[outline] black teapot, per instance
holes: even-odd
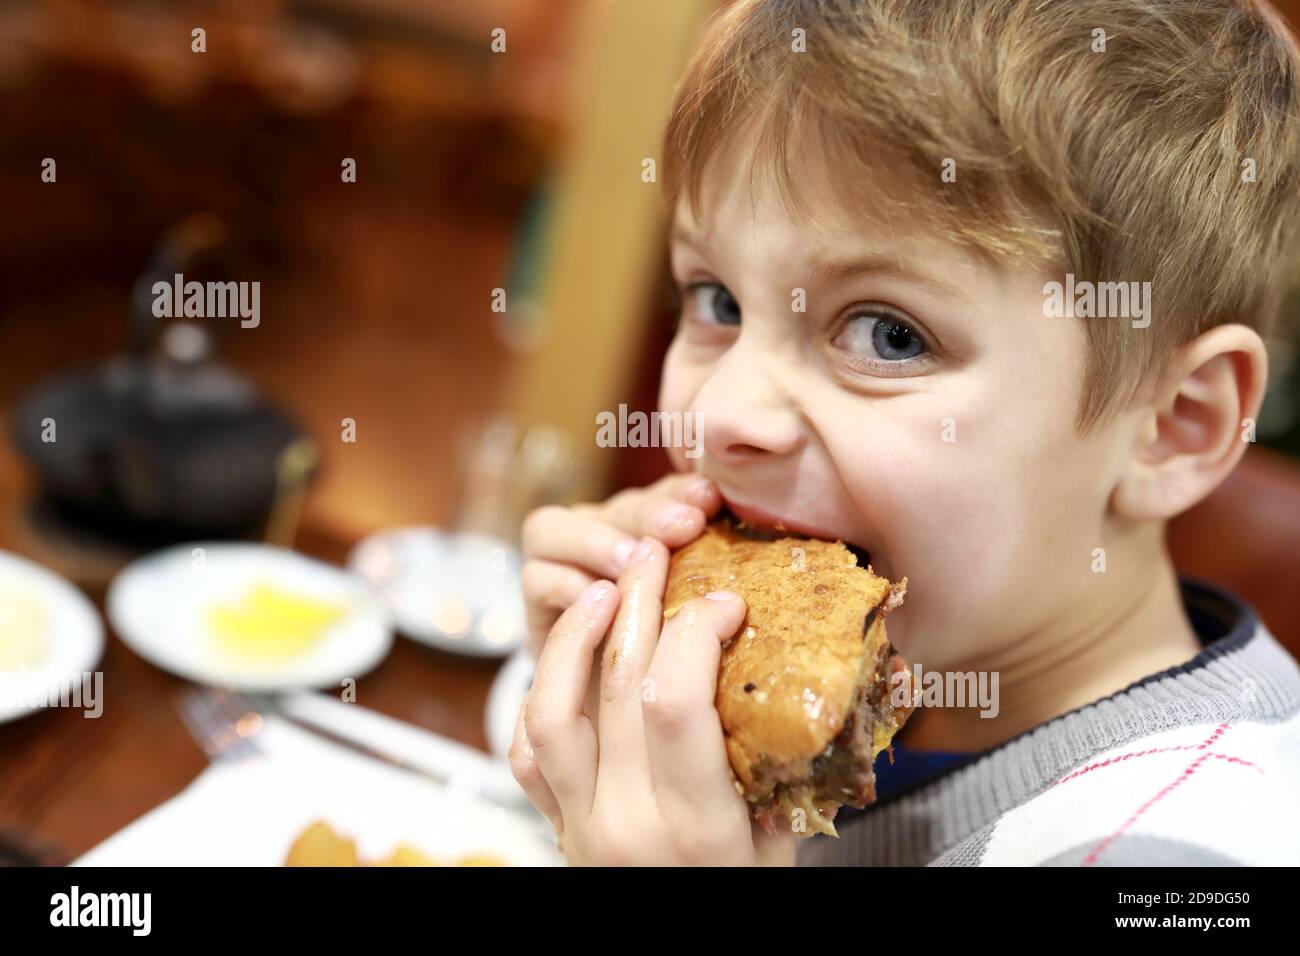
[[[154,288],[211,258],[224,246],[225,232],[218,220],[201,214],[182,221],[165,235],[135,289],[126,351],[100,363],[60,373],[36,387],[18,402],[12,419],[16,446],[37,472],[46,498],[69,519],[123,541],[149,543],[244,535],[261,527],[287,482],[304,483],[315,470],[315,446],[287,416],[264,401],[250,382],[212,359],[212,334],[202,322],[158,316]]]

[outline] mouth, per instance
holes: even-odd
[[[724,494],[724,513],[729,512],[741,525],[740,530],[746,535],[765,540],[772,540],[783,537],[814,538],[825,540],[840,540],[857,558],[860,566],[865,567],[870,565],[871,554],[864,548],[823,527],[783,517],[761,508],[734,500]]]

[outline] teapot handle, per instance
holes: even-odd
[[[180,220],[166,231],[157,245],[147,266],[134,286],[127,340],[127,354],[133,362],[148,362],[163,319],[154,315],[154,285],[159,282],[172,283],[176,274],[182,274],[200,258],[224,246],[228,238],[228,231],[220,218],[210,213],[194,213]]]

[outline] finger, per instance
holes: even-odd
[[[537,559],[530,559],[524,563],[521,573],[527,619],[529,646],[534,658],[540,655],[546,637],[562,612],[577,601],[583,590],[595,581],[594,577],[573,566]]]
[[[600,577],[615,578],[623,571],[637,540],[588,510],[555,506],[547,506],[531,512],[525,520],[521,532],[523,553],[530,559],[538,559],[575,566]]]
[[[668,820],[698,819],[699,815],[747,811],[735,789],[725,747],[723,732],[715,706],[716,691],[722,644],[736,634],[744,619],[746,608],[742,598],[724,590],[690,601],[664,626],[649,673],[649,692],[643,703],[645,739],[656,799]]]
[[[717,485],[711,480],[700,476],[681,476],[683,480],[672,486],[671,494],[686,503],[699,508],[709,517],[713,517],[721,508],[723,501]]]
[[[662,597],[667,578],[668,554],[663,544],[651,538],[643,538],[628,569],[619,579],[620,607],[608,637],[602,658],[597,729],[601,759],[602,779],[617,781],[620,789],[647,787],[650,783],[642,727],[641,698],[643,681],[649,668],[662,622]]]
[[[609,581],[597,581],[583,592],[582,598],[560,616],[550,634],[540,656],[525,710],[525,731],[538,766],[565,815],[588,812],[595,791],[597,742],[594,728],[582,712],[583,698],[592,669],[595,650],[607,633],[619,603],[618,591]]]
[[[672,475],[646,489],[631,489],[614,496],[604,504],[605,519],[630,534],[655,537],[671,548],[679,547],[698,537],[710,518],[721,508],[722,500],[715,483],[696,475]]]
[[[508,753],[508,758],[512,773],[531,803],[548,819],[556,833],[557,841],[563,836],[563,820],[560,806],[539,768],[525,730],[525,709],[527,702],[526,696],[519,709],[512,744]]]
[[[766,833],[758,824],[752,824],[752,829],[757,864],[761,866],[796,866],[798,840],[792,831],[783,830],[773,834]]]

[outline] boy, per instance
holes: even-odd
[[[1258,4],[1225,0],[1102,0],[1088,5],[1019,0],[741,0],[717,17],[680,85],[665,137],[663,162],[682,315],[662,373],[661,409],[700,415],[703,455],[670,454],[680,474],[597,505],[538,510],[525,523],[525,587],[534,639],[546,641],[511,751],[514,772],[574,863],[793,863],[857,864],[1188,864],[1300,863],[1300,669],[1248,609],[1228,594],[1177,580],[1163,541],[1165,523],[1209,494],[1242,458],[1266,384],[1265,338],[1295,268],[1300,211],[1300,125],[1295,46],[1274,14]],[[884,577],[910,580],[906,602],[888,620],[893,645],[925,672],[997,674],[997,708],[918,707],[894,748],[929,767],[860,814],[840,812],[839,839],[757,831],[732,785],[713,699],[720,649],[743,620],[743,601],[722,591],[661,626],[660,609],[669,551],[694,538],[724,503],[744,520],[857,544]]]

